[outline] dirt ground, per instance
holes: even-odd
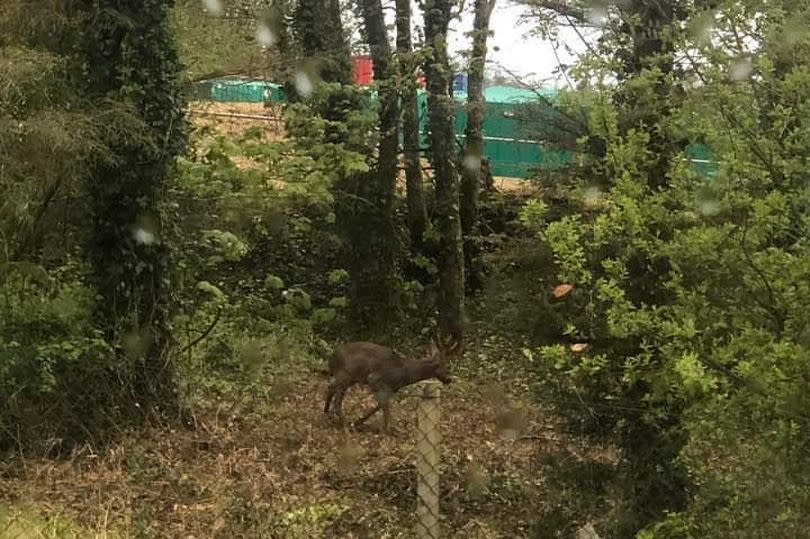
[[[377,434],[373,423],[361,432],[346,431],[325,421],[320,408],[325,380],[279,385],[271,395],[234,406],[230,404],[198,414],[196,431],[157,429],[132,433],[105,450],[83,447],[66,460],[15,459],[0,465],[0,504],[44,514],[59,514],[92,536],[133,536],[198,538],[219,537],[407,537],[413,526],[416,449],[416,396],[404,396],[394,406],[396,436]],[[441,521],[447,537],[484,538],[525,536],[543,499],[531,470],[537,454],[558,442],[540,413],[522,400],[508,396],[504,387],[491,387],[489,393],[471,395],[465,381],[443,392],[441,412]],[[359,389],[347,398],[347,416],[356,416],[369,401]]]

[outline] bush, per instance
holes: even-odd
[[[7,449],[34,444],[45,446],[62,443],[66,444],[109,426],[117,403],[125,394],[126,369],[112,361],[115,355],[105,339],[95,328],[92,318],[94,298],[90,290],[72,276],[71,268],[61,268],[50,272],[39,266],[27,263],[7,263],[0,270],[0,423],[0,447]]]

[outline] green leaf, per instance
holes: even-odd
[[[282,279],[277,276],[272,274],[268,274],[264,280],[263,285],[265,288],[273,290],[280,290],[284,288],[284,283]]]

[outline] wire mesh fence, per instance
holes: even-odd
[[[415,532],[420,539],[438,539],[440,534],[439,519],[439,504],[440,452],[441,436],[439,428],[440,410],[440,390],[438,384],[434,382],[429,382],[424,385],[419,399],[417,421],[415,432],[416,440],[416,448],[417,498]]]

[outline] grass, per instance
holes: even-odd
[[[95,532],[77,525],[72,519],[58,512],[52,512],[46,516],[36,510],[4,505],[0,505],[0,537],[11,539],[76,539],[90,537],[101,539],[110,539],[119,537],[102,530]]]

